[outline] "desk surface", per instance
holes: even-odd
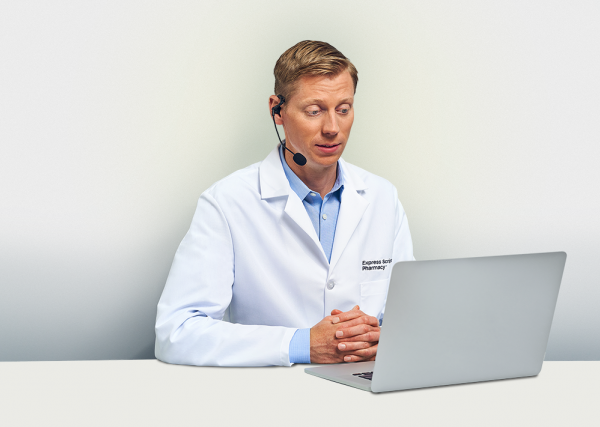
[[[596,426],[600,425],[600,362],[545,362],[538,377],[378,394],[373,394],[311,376],[303,372],[305,365],[268,368],[214,368],[168,365],[155,360],[129,361],[9,362],[0,363],[0,424],[10,426],[52,425],[75,426],[279,425],[363,425],[405,424],[412,426],[454,425],[461,426]]]

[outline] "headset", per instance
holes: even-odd
[[[300,166],[304,166],[307,162],[307,159],[300,153],[294,153],[286,146],[286,142],[281,140],[274,117],[276,114],[281,116],[280,112],[283,105],[286,99],[281,95],[277,95],[280,101],[277,105],[272,108],[272,117],[276,132],[279,140],[283,148],[289,151],[293,155],[293,159],[296,164]]]

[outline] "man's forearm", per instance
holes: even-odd
[[[289,343],[296,329],[276,326],[252,325],[233,324],[203,316],[193,316],[186,319],[181,316],[175,316],[164,322],[157,322],[156,331],[156,358],[168,363],[204,366],[269,366],[276,365],[289,366]]]

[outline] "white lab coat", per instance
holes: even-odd
[[[335,309],[346,311],[358,303],[365,314],[382,317],[392,264],[396,262],[414,259],[408,222],[394,186],[386,180],[340,160],[346,180],[329,264],[302,201],[290,187],[276,147],[264,161],[236,172],[216,183],[202,194],[189,230],[178,248],[162,295],[158,305],[155,354],[158,359],[175,364],[222,366],[244,366],[289,365],[289,342],[297,329],[312,327]],[[365,263],[376,269],[363,269]]]

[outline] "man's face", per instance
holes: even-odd
[[[336,165],[346,145],[354,119],[353,101],[354,97],[354,88],[353,81],[348,71],[344,71],[336,76],[305,76],[300,79],[293,94],[282,111],[282,119],[288,146],[292,151],[302,153],[307,159],[307,165],[310,169],[317,170],[330,167]]]

